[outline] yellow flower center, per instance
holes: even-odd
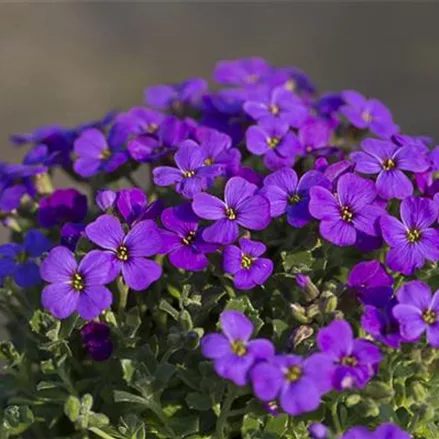
[[[393,170],[395,168],[396,164],[394,160],[392,159],[386,159],[382,165],[383,170],[388,171]]]
[[[353,212],[347,206],[343,206],[341,209],[341,216],[344,221],[348,222],[352,222],[353,218]]]
[[[111,157],[112,153],[110,149],[108,148],[106,148],[101,152],[100,157],[102,159],[109,159]]]
[[[415,243],[419,241],[421,237],[421,232],[417,229],[412,229],[407,232],[407,239],[409,243]]]
[[[270,149],[273,149],[277,147],[280,141],[278,138],[274,137],[272,138],[268,138],[268,145]]]
[[[294,81],[294,79],[290,79],[284,84],[284,88],[288,90],[294,92],[297,86],[295,79]]]
[[[346,356],[341,359],[341,363],[342,365],[354,367],[358,365],[358,359],[352,356]]]
[[[370,123],[372,120],[373,119],[371,114],[367,111],[365,111],[362,113],[362,117],[365,122]]]
[[[435,311],[431,310],[426,310],[423,314],[423,319],[425,323],[429,325],[433,325],[437,320],[437,316]]]
[[[206,158],[204,162],[205,165],[208,166],[209,166],[213,164],[213,160],[210,158]]]
[[[293,194],[289,199],[290,203],[293,204],[298,204],[296,203],[300,202],[301,198],[299,194]]]
[[[235,211],[231,208],[227,208],[225,212],[227,218],[231,220],[236,220],[236,215]]]
[[[126,246],[122,245],[117,250],[116,255],[119,260],[123,261],[127,261],[129,256],[128,255],[128,250]]]
[[[246,254],[243,254],[242,257],[241,263],[243,268],[245,269],[249,269],[253,263],[253,258],[250,256]]]
[[[195,176],[195,171],[189,170],[183,172],[183,176],[186,178],[191,178]]]
[[[77,272],[73,275],[73,277],[71,283],[74,290],[79,292],[83,290],[85,285],[84,284],[84,280],[82,276],[82,275]]]
[[[241,357],[246,355],[247,351],[247,349],[244,344],[241,340],[236,340],[232,342],[231,347],[234,354]]]
[[[151,133],[155,133],[158,129],[158,125],[154,123],[150,123],[152,124],[147,125],[147,131]]]
[[[302,370],[299,366],[295,365],[288,368],[285,374],[285,378],[290,382],[293,383],[297,381],[301,378],[302,374]]]
[[[190,231],[186,237],[182,239],[183,244],[188,245],[190,245],[194,239],[196,235],[196,232],[194,231]]]
[[[270,105],[269,107],[269,111],[274,115],[278,115],[280,111],[279,107],[275,105]]]

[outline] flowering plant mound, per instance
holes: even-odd
[[[71,128],[54,125],[10,137],[14,146],[28,145],[22,164],[0,163],[0,211],[2,223],[10,230],[10,242],[0,246],[0,304],[8,323],[10,340],[0,343],[0,354],[5,366],[1,381],[0,437],[102,439],[188,438],[301,439],[439,439],[439,271],[439,184],[439,151],[429,137],[403,135],[384,104],[354,91],[318,94],[308,76],[296,68],[275,68],[259,57],[218,63],[213,74],[218,87],[209,89],[206,81],[197,77],[175,85],[160,85],[146,89],[143,105]],[[61,170],[77,182],[71,188],[53,189],[52,176]]]

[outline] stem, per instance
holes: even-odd
[[[126,307],[128,298],[129,288],[123,281],[122,277],[120,276],[117,280],[117,284],[119,292],[119,299],[118,310],[120,314],[122,314]]]
[[[229,385],[227,394],[221,409],[221,412],[216,424],[216,434],[218,439],[226,439],[224,432],[225,424],[227,420],[230,415],[230,410],[233,402],[235,398],[235,388]]]
[[[331,412],[335,429],[337,434],[338,434],[342,433],[342,429],[340,421],[338,414],[338,400],[335,400],[333,404],[332,403]]]
[[[95,435],[100,437],[104,439],[115,439],[114,437],[106,433],[100,429],[96,427],[93,427],[89,428],[89,431],[93,432]]]
[[[155,403],[148,404],[148,408],[155,413],[155,414],[159,419],[162,423],[166,431],[171,439],[178,439],[175,433],[169,424],[169,420],[168,419],[164,413],[160,405]]]

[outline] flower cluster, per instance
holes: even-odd
[[[0,246],[0,306],[11,320],[11,339],[22,352],[14,351],[10,344],[0,345],[0,355],[8,362],[12,384],[5,385],[5,405],[24,402],[0,417],[0,431],[6,438],[31,428],[38,437],[70,437],[76,431],[82,436],[137,438],[255,437],[333,439],[438,439],[439,426],[436,371],[439,345],[439,298],[437,264],[439,260],[439,149],[429,137],[404,134],[383,102],[351,90],[319,95],[308,75],[294,67],[275,67],[256,57],[218,62],[214,72],[215,88],[202,78],[191,78],[181,83],[155,85],[144,90],[144,104],[69,128],[51,125],[9,138],[16,147],[28,146],[21,164],[0,163],[0,220],[11,232],[11,242]],[[51,177],[61,170],[75,181],[74,187],[54,190]],[[29,375],[29,388],[23,388],[23,377]]]

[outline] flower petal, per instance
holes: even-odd
[[[334,221],[322,221],[320,224],[320,234],[327,240],[337,245],[342,246],[347,246],[355,244],[356,239],[357,235],[355,228],[353,225],[341,219]]]
[[[400,325],[400,333],[402,337],[406,340],[410,341],[414,341],[418,340],[427,327],[426,323],[422,320],[422,312],[416,307],[411,305],[407,305],[396,305],[393,310],[393,315],[398,321]]]
[[[320,330],[317,337],[317,343],[321,351],[329,356],[336,361],[343,357],[351,354],[353,347],[353,334],[350,324],[343,320],[335,320],[326,327]]]
[[[147,288],[161,277],[162,269],[160,265],[153,261],[140,257],[135,257],[130,259],[122,265],[122,274],[127,285],[132,289],[136,291],[140,291]]]
[[[108,250],[115,250],[122,244],[124,236],[124,232],[119,220],[114,215],[102,215],[86,227],[85,231],[89,240],[101,247]]]
[[[236,340],[245,341],[249,340],[252,334],[254,329],[253,324],[242,312],[231,310],[226,310],[221,313],[220,318],[220,322],[221,328],[223,332],[231,342]]]
[[[382,198],[386,200],[393,199],[391,198],[403,199],[412,195],[413,191],[413,186],[410,180],[403,172],[398,169],[393,169],[395,170],[383,171],[379,173],[376,183],[376,187],[378,191],[378,195]]]
[[[64,319],[70,316],[76,309],[80,294],[72,289],[71,285],[63,283],[57,283],[46,286],[43,290],[41,299],[43,307],[49,310],[54,317],[60,319]]]
[[[77,264],[73,253],[64,246],[59,246],[52,249],[41,265],[40,270],[41,277],[47,282],[57,283],[70,282],[77,268]]]
[[[77,311],[81,318],[85,320],[91,320],[97,317],[105,310],[111,307],[113,299],[112,293],[105,287],[100,285],[95,285],[88,287],[80,293],[77,305]]]
[[[202,193],[195,196],[193,200],[192,205],[193,210],[198,217],[205,219],[213,220],[217,220],[225,218],[226,205],[223,201],[209,194]]]
[[[221,358],[228,355],[231,355],[232,353],[230,342],[224,335],[216,333],[211,333],[213,334],[208,334],[202,338],[201,343],[201,349],[203,356],[204,356],[210,359],[214,359]]]
[[[270,211],[270,205],[268,200],[264,197],[260,195],[255,195],[244,199],[238,204],[236,209],[237,221],[241,226],[251,230],[262,230],[267,227],[271,220]]]
[[[284,378],[280,368],[273,364],[266,362],[262,362],[253,367],[250,373],[253,390],[257,398],[262,401],[267,402],[277,399],[277,396],[283,384]]]
[[[151,220],[145,220],[138,223],[129,231],[124,240],[124,243],[128,249],[128,254],[129,258],[134,257],[144,257],[151,256],[160,252],[163,242],[156,224]]]
[[[226,218],[217,221],[213,224],[207,227],[203,230],[202,235],[203,239],[207,242],[222,244],[230,244],[238,238],[239,232],[239,227],[236,221],[233,221]]]

